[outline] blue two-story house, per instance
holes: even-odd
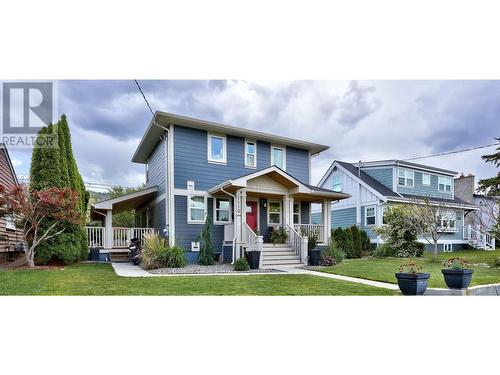
[[[455,196],[454,191],[454,177],[458,172],[400,160],[383,160],[358,163],[349,163],[341,161],[334,161],[317,186],[351,194],[350,198],[337,202],[332,205],[331,217],[332,229],[356,225],[367,232],[372,243],[376,245],[383,240],[373,232],[373,228],[384,224],[384,213],[388,206],[399,204],[418,204],[423,202],[425,197],[447,211],[442,217],[443,223],[443,233],[438,242],[439,251],[449,251],[458,250],[475,244],[470,228],[464,225],[464,218],[469,212],[479,209],[476,205],[468,203]],[[320,222],[319,215],[314,213],[313,222]],[[426,247],[429,251],[432,247],[423,238],[419,241],[426,243]]]
[[[184,247],[189,262],[196,262],[200,245],[198,238],[208,216],[213,223],[212,239],[219,261],[232,262],[243,255],[244,251],[260,250],[262,254],[261,264],[265,266],[306,263],[308,237],[313,233],[317,235],[320,243],[327,244],[330,238],[330,212],[331,202],[349,198],[345,193],[311,185],[311,159],[329,147],[327,146],[217,123],[156,111],[131,161],[145,165],[146,183],[145,190],[95,204],[92,208],[92,217],[101,217],[105,224],[100,234],[94,236],[99,241],[102,236],[102,247],[110,251],[122,247],[129,237],[153,230],[167,237],[171,245],[176,243]],[[112,227],[112,213],[135,208],[137,228],[128,231]],[[273,227],[282,227],[288,232],[288,243],[278,246],[269,245],[269,235]],[[322,224],[311,224],[311,203],[320,203],[324,214]]]

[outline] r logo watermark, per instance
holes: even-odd
[[[44,135],[38,135],[39,131],[48,126],[54,122],[54,116],[57,112],[56,87],[56,82],[32,82],[20,81],[18,82],[1,82],[1,117],[2,125],[1,141],[9,148],[31,148],[36,147],[57,147],[57,132],[53,131],[51,132],[46,129]]]

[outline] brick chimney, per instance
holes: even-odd
[[[468,203],[474,203],[474,199],[473,195],[475,191],[475,176],[471,174],[465,175],[462,173],[459,177],[454,179],[454,192],[455,196]]]

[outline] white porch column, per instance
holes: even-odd
[[[286,224],[291,225],[290,218],[290,198],[288,195],[284,195],[282,201],[282,208],[283,208],[282,212],[283,218],[283,227],[286,228]]]
[[[105,224],[105,229],[104,248],[107,249],[112,249],[113,245],[113,236],[112,215],[112,210],[108,210],[106,211]]]
[[[236,192],[235,211],[235,226],[234,228],[236,240],[235,246],[236,246],[235,256],[235,260],[240,258],[241,247],[244,243],[244,233],[243,228],[246,222],[246,191],[243,189],[241,189]]]
[[[324,241],[327,242],[329,241],[331,234],[331,201],[329,200],[324,200],[322,203],[322,213],[323,235]]]
[[[293,196],[289,196],[288,203],[288,208],[289,216],[288,214],[289,220],[289,225],[293,227],[294,227],[294,200]]]

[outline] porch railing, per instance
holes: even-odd
[[[152,228],[135,228],[113,227],[110,238],[108,238],[105,227],[85,227],[87,235],[89,247],[116,248],[124,248],[128,247],[129,243],[132,238],[138,238],[142,241],[145,235],[154,234],[156,229]]]
[[[296,255],[300,257],[302,264],[307,264],[308,242],[308,236],[303,236],[293,227],[287,224],[286,223],[286,228],[288,235],[288,245],[292,248]]]
[[[324,237],[324,229],[323,231],[324,226],[321,224],[294,224],[294,229],[302,236],[304,236],[308,238],[312,235],[316,233],[318,237],[318,243],[325,243],[327,242]]]
[[[243,227],[243,239],[247,246],[247,251],[260,251],[260,265],[264,264],[263,263],[263,236],[257,234],[249,227],[246,222]]]
[[[472,225],[465,225],[463,231],[463,239],[468,240],[469,244],[477,248],[480,248],[486,250],[495,250],[495,237],[491,235],[491,234]]]
[[[88,242],[88,246],[90,247],[99,248],[104,247],[104,238],[105,228],[103,227],[85,227],[87,235]]]

